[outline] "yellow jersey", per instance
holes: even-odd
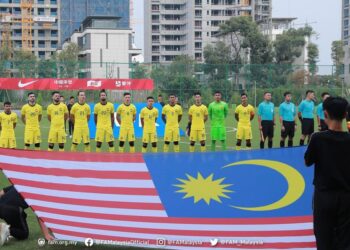
[[[152,133],[156,132],[156,122],[155,122],[158,116],[158,109],[154,108],[150,109],[148,107],[144,107],[141,111],[140,116],[142,119],[143,117],[144,125],[143,129],[144,133]]]
[[[5,114],[7,113],[3,112],[1,114],[0,112],[0,117],[1,133],[1,137],[4,138],[10,138],[14,137],[15,133],[14,132],[14,124],[18,123],[17,122],[17,114],[13,112],[9,113],[11,114]]]
[[[94,108],[94,114],[97,115],[97,128],[110,128],[111,126],[111,114],[114,114],[114,107],[112,103],[108,102],[104,105],[100,103],[97,103]]]
[[[240,104],[240,105],[237,106],[235,110],[235,114],[238,114],[239,119],[239,123],[245,125],[250,125],[250,118],[252,114],[254,114],[255,111],[253,106],[249,104],[246,106],[244,106]]]
[[[121,119],[121,123],[120,126],[126,128],[132,128],[133,126],[134,121],[133,118],[136,114],[136,108],[133,104],[125,105],[124,103],[120,105],[119,105],[117,109],[117,114],[120,115]]]
[[[74,128],[86,128],[88,127],[88,123],[87,116],[90,115],[91,112],[90,107],[89,105],[85,103],[83,104],[75,103],[72,107],[70,114],[74,115]]]
[[[30,104],[26,104],[22,107],[21,111],[21,115],[24,116],[25,116],[25,127],[31,129],[39,129],[39,116],[42,115],[42,107],[38,104],[33,105],[35,106],[31,106]]]
[[[204,119],[208,114],[208,110],[206,106],[202,104],[199,106],[198,106],[194,104],[190,107],[189,112],[188,114],[192,116],[191,129],[192,130],[204,130],[205,128]]]
[[[166,116],[166,127],[178,128],[179,127],[178,118],[181,114],[182,116],[182,110],[181,106],[177,105],[172,106],[168,104],[164,106],[162,110],[162,114]]]
[[[65,124],[64,115],[67,114],[68,116],[68,110],[66,105],[62,103],[58,103],[60,104],[50,104],[47,109],[47,114],[51,116],[51,128],[56,129],[64,129],[64,122]]]

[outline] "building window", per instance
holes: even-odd
[[[51,48],[52,48],[56,49],[57,47],[57,43],[58,45],[57,41],[51,41]]]
[[[45,15],[45,9],[43,8],[38,8],[38,15],[43,16]]]
[[[349,4],[349,0],[344,0],[344,6],[350,5]]]
[[[344,9],[344,16],[345,18],[349,16],[349,9]]]
[[[41,59],[45,59],[45,51],[39,51],[38,53],[38,57]]]
[[[38,47],[41,48],[45,48],[45,41],[38,41]]]

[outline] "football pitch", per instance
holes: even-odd
[[[95,246],[89,248],[82,244],[78,244],[77,246],[69,245],[68,246],[62,245],[48,245],[48,243],[42,247],[38,247],[38,239],[43,237],[35,215],[30,209],[26,210],[28,216],[27,219],[30,233],[28,239],[24,241],[18,241],[13,239],[4,246],[5,249],[14,250],[21,249],[25,250],[40,249],[94,249],[111,249],[113,248],[126,249],[125,246],[118,247],[106,246]],[[234,112],[232,108],[230,108],[230,112],[226,120],[227,132],[227,149],[232,151],[235,147],[236,138],[235,140],[237,123],[234,119]],[[47,138],[49,130],[49,123],[45,113],[41,122],[42,141],[41,150],[47,150]],[[258,125],[257,117],[256,116],[252,122],[253,138],[252,142],[254,150],[255,149],[259,148],[260,135]],[[19,121],[16,128],[17,148],[22,149],[24,148],[23,141],[24,127],[23,123]],[[277,115],[276,120],[275,134],[274,141],[274,147],[279,147],[280,133],[280,125]],[[181,152],[189,152],[189,142],[188,137],[181,137]],[[210,151],[210,139],[209,135],[210,127],[210,121],[208,121],[206,125],[207,135],[207,151]],[[183,130],[185,130],[188,120],[187,112],[184,112],[183,118],[180,125]],[[300,131],[300,124],[298,121],[298,125],[296,135],[294,139],[294,145],[299,145]],[[5,176],[1,173],[1,187],[9,186],[9,183]],[[65,151],[70,151],[71,143],[71,139],[67,136],[67,142],[65,146]],[[136,144],[136,151],[140,153],[142,143],[140,139],[137,139]],[[163,152],[163,138],[159,138],[158,147],[159,152]],[[95,141],[91,140],[91,147],[93,153],[95,150]],[[221,150],[221,143],[217,141],[217,151]],[[107,147],[104,142],[103,151],[107,151]],[[199,146],[197,142],[196,151],[199,151]],[[83,149],[81,144],[78,150],[82,151]],[[115,145],[116,152],[119,146]],[[243,147],[245,147],[245,143],[243,143]],[[128,152],[128,147],[125,148]],[[265,146],[267,147],[267,142]]]

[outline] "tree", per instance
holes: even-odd
[[[315,74],[317,70],[317,66],[316,65],[318,61],[319,55],[319,51],[317,45],[313,43],[309,43],[308,48],[308,58],[309,70],[312,75],[314,75]]]
[[[302,53],[303,48],[306,43],[305,37],[310,37],[313,33],[312,27],[307,26],[306,27],[297,29],[292,28],[288,30],[283,32],[283,34],[277,36],[276,40],[273,45],[275,54],[275,60],[277,64],[292,64],[296,58],[300,57]]]
[[[259,29],[257,23],[253,21],[251,17],[240,16],[238,17],[233,17],[220,26],[219,32],[220,36],[228,37],[231,44],[233,61],[237,64],[244,62],[242,53],[248,53],[248,58],[245,62],[249,62],[252,64],[263,64],[271,62],[272,59],[271,54],[271,47],[267,36],[263,35]]]
[[[342,41],[340,40],[336,41],[333,41],[331,51],[332,51],[331,55],[333,62],[333,63],[335,66],[335,75],[338,76],[341,74],[343,74],[343,69],[344,59],[345,53],[343,47],[344,45]]]
[[[233,71],[236,85],[238,85],[240,80],[240,75],[242,64],[267,64],[272,62],[272,47],[268,37],[262,34],[257,24],[249,17],[239,16],[241,17],[233,17],[220,26],[220,30],[219,34],[230,41],[231,49],[231,59],[235,65],[232,69]],[[261,80],[266,78],[264,71],[256,70],[256,67],[251,67],[249,68],[245,67],[245,71],[251,81]],[[247,82],[243,81],[242,83],[244,90]]]
[[[13,62],[14,74],[16,77],[27,78],[31,78],[36,77],[37,69],[37,59],[35,55],[30,51],[21,50],[19,51],[15,51],[14,53]]]
[[[80,49],[76,43],[70,43],[57,55],[60,71],[60,77],[63,78],[68,78],[77,77],[78,75],[79,67],[79,63],[78,58]]]
[[[169,94],[174,94],[180,97],[181,102],[187,102],[192,96],[194,91],[199,90],[199,82],[195,74],[195,69],[196,63],[193,59],[186,55],[180,55],[182,56],[177,56],[171,64],[166,66],[164,65],[158,65],[152,70],[151,77],[155,82],[159,90],[164,93]]]
[[[138,62],[134,63],[133,62],[132,67],[131,78],[134,79],[139,79],[148,78],[148,76],[147,69],[145,65],[141,64]]]

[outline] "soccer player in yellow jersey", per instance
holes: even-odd
[[[176,102],[176,97],[174,94],[170,94],[172,95],[169,95],[169,104],[165,105],[162,110],[162,119],[166,125],[165,124],[164,145],[164,152],[168,152],[169,150],[169,146],[171,141],[173,141],[174,145],[174,151],[179,153],[180,149],[179,143],[180,139],[179,126],[179,122],[181,121],[182,115],[182,110],[181,106],[177,105]]]
[[[117,120],[120,125],[119,138],[119,152],[124,152],[124,145],[127,139],[129,142],[130,149],[130,153],[135,153],[135,139],[134,126],[134,122],[136,118],[136,107],[132,104],[131,103],[131,94],[127,92],[125,93],[124,94],[124,100],[123,104],[119,105],[117,109]]]
[[[25,149],[29,149],[31,144],[34,144],[35,148],[35,150],[40,150],[41,137],[40,126],[39,124],[42,118],[42,106],[36,103],[36,98],[34,93],[30,92],[29,94],[28,92],[28,103],[23,106],[21,110],[21,119],[25,125],[24,139]]]
[[[84,91],[79,91],[78,94],[78,102],[74,104],[70,112],[70,118],[74,125],[74,129],[71,150],[72,152],[76,152],[77,150],[78,145],[83,141],[84,145],[84,151],[86,152],[90,152],[90,139],[88,123],[90,118],[90,114],[91,112],[90,107],[86,102],[86,96]]]
[[[11,111],[11,102],[6,101],[8,102],[4,102],[4,112],[0,113],[0,131],[1,129],[0,138],[0,147],[2,148],[6,148],[15,149],[16,147],[16,143],[15,132],[14,130],[16,126],[17,120],[17,114]]]
[[[114,152],[114,138],[113,134],[114,116],[114,107],[112,103],[107,101],[107,95],[105,90],[101,90],[99,95],[100,99],[100,103],[96,104],[94,108],[94,119],[96,126],[96,134],[95,138],[96,142],[96,152],[101,152],[102,143],[105,139],[109,146],[109,152]]]
[[[251,121],[254,117],[255,115],[254,108],[252,105],[248,104],[248,98],[246,94],[242,92],[241,97],[241,104],[235,108],[235,118],[238,122],[236,138],[237,138],[236,149],[239,150],[241,149],[241,145],[243,138],[246,140],[246,145],[247,149],[251,149],[251,142],[252,136]]]
[[[189,112],[189,120],[191,125],[190,134],[190,152],[194,152],[195,148],[195,143],[196,141],[200,141],[201,148],[201,152],[205,152],[206,150],[205,141],[206,143],[205,122],[207,121],[208,117],[208,110],[206,106],[201,103],[201,94],[198,92],[194,94],[195,104],[190,107]]]
[[[145,153],[147,152],[147,147],[149,142],[151,142],[152,148],[152,152],[157,152],[157,140],[156,125],[156,121],[158,117],[158,111],[159,110],[154,107],[153,106],[154,102],[154,98],[152,97],[147,97],[147,107],[144,107],[141,111],[140,115],[141,119],[141,123],[143,130],[143,134],[142,141],[143,143],[142,148],[142,152]]]
[[[60,93],[56,91],[52,93],[52,95],[53,103],[48,106],[47,111],[48,119],[51,123],[50,128],[48,141],[49,143],[48,147],[48,151],[53,151],[54,147],[54,144],[58,143],[59,147],[59,151],[63,152],[64,150],[64,145],[66,141],[66,135],[64,127],[64,124],[68,117],[68,110],[66,105],[61,103],[60,102]]]

